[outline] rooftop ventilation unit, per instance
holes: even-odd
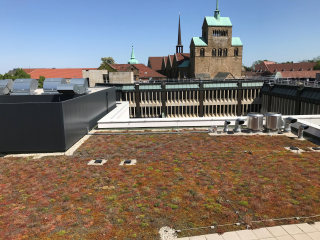
[[[78,85],[72,84],[61,84],[57,86],[57,91],[58,93],[67,94],[80,94],[80,90]]]
[[[43,84],[43,91],[45,91],[41,94],[59,94],[59,92],[57,90],[58,85],[68,84],[67,83],[67,81],[63,78],[46,78]]]
[[[283,121],[282,122],[282,117],[281,113],[269,112],[265,114],[266,120],[266,126],[265,126],[267,131],[276,131],[281,129]]]
[[[13,83],[11,96],[12,95],[35,95],[35,90],[37,89],[38,85],[38,81],[34,79],[16,79]]]
[[[57,86],[57,90],[59,93],[68,94],[84,94],[88,93],[88,84],[87,79],[83,78],[75,78],[70,80],[70,84],[61,84]]]
[[[80,90],[80,91],[79,95],[80,94],[88,93],[88,83],[87,79],[83,78],[75,78],[70,80],[70,84],[74,84],[78,86]]]
[[[0,80],[0,95],[7,95],[12,91],[13,81],[12,79],[6,79],[4,80]]]
[[[255,112],[251,112],[247,114],[247,126],[249,130],[256,132],[263,131],[263,114],[262,114]]]

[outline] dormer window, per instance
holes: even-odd
[[[275,69],[274,72],[277,72],[277,69]]]
[[[311,68],[307,70],[309,71],[313,70],[311,69]]]
[[[298,70],[300,71],[304,70],[302,69],[302,68]]]
[[[289,70],[292,71],[294,71],[294,69]]]
[[[285,70],[286,69],[281,70],[284,72]]]

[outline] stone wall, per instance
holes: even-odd
[[[89,87],[94,87],[96,83],[104,83],[103,74],[108,74],[108,70],[82,70],[82,77],[84,78],[88,78],[89,80]]]
[[[109,82],[110,84],[115,83],[120,83],[124,84],[129,83],[134,83],[134,73],[132,72],[110,72],[109,75]]]

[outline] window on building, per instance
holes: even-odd
[[[205,53],[205,51],[203,47],[201,50],[200,48],[200,56],[203,57],[204,57]]]
[[[238,56],[239,51],[237,47],[235,50],[234,48],[234,56]]]
[[[228,30],[226,30],[226,36],[228,36]]]
[[[298,70],[300,71],[304,70],[302,69],[302,68]]]
[[[217,53],[216,54],[216,50],[215,47],[212,51],[212,56],[215,57]]]
[[[221,58],[222,54],[222,49],[218,49],[218,56],[220,56]]]
[[[228,51],[229,50],[225,49],[223,51],[223,55],[225,58],[228,54]]]

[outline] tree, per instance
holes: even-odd
[[[38,88],[43,88],[43,85],[45,78],[44,76],[39,76],[38,84]]]
[[[264,61],[268,61],[266,60],[256,60],[258,61],[254,61],[252,65],[252,69],[255,70],[255,65],[259,65],[260,64]]]
[[[111,64],[115,64],[115,60],[111,57],[102,57],[101,60],[104,64],[104,62]]]
[[[12,75],[8,73],[6,73],[3,75],[0,74],[0,79],[12,79],[13,81],[17,79],[26,79],[31,77],[30,75],[26,73],[23,69],[18,68],[14,74],[15,75]]]
[[[318,60],[316,64],[313,68],[313,70],[320,70],[320,60],[319,61]]]
[[[102,70],[107,70],[111,72],[116,70],[113,69],[113,68],[108,65],[111,64],[115,64],[115,62],[113,58],[111,57],[105,57],[101,58],[101,60],[102,62],[99,68],[97,69]]]

